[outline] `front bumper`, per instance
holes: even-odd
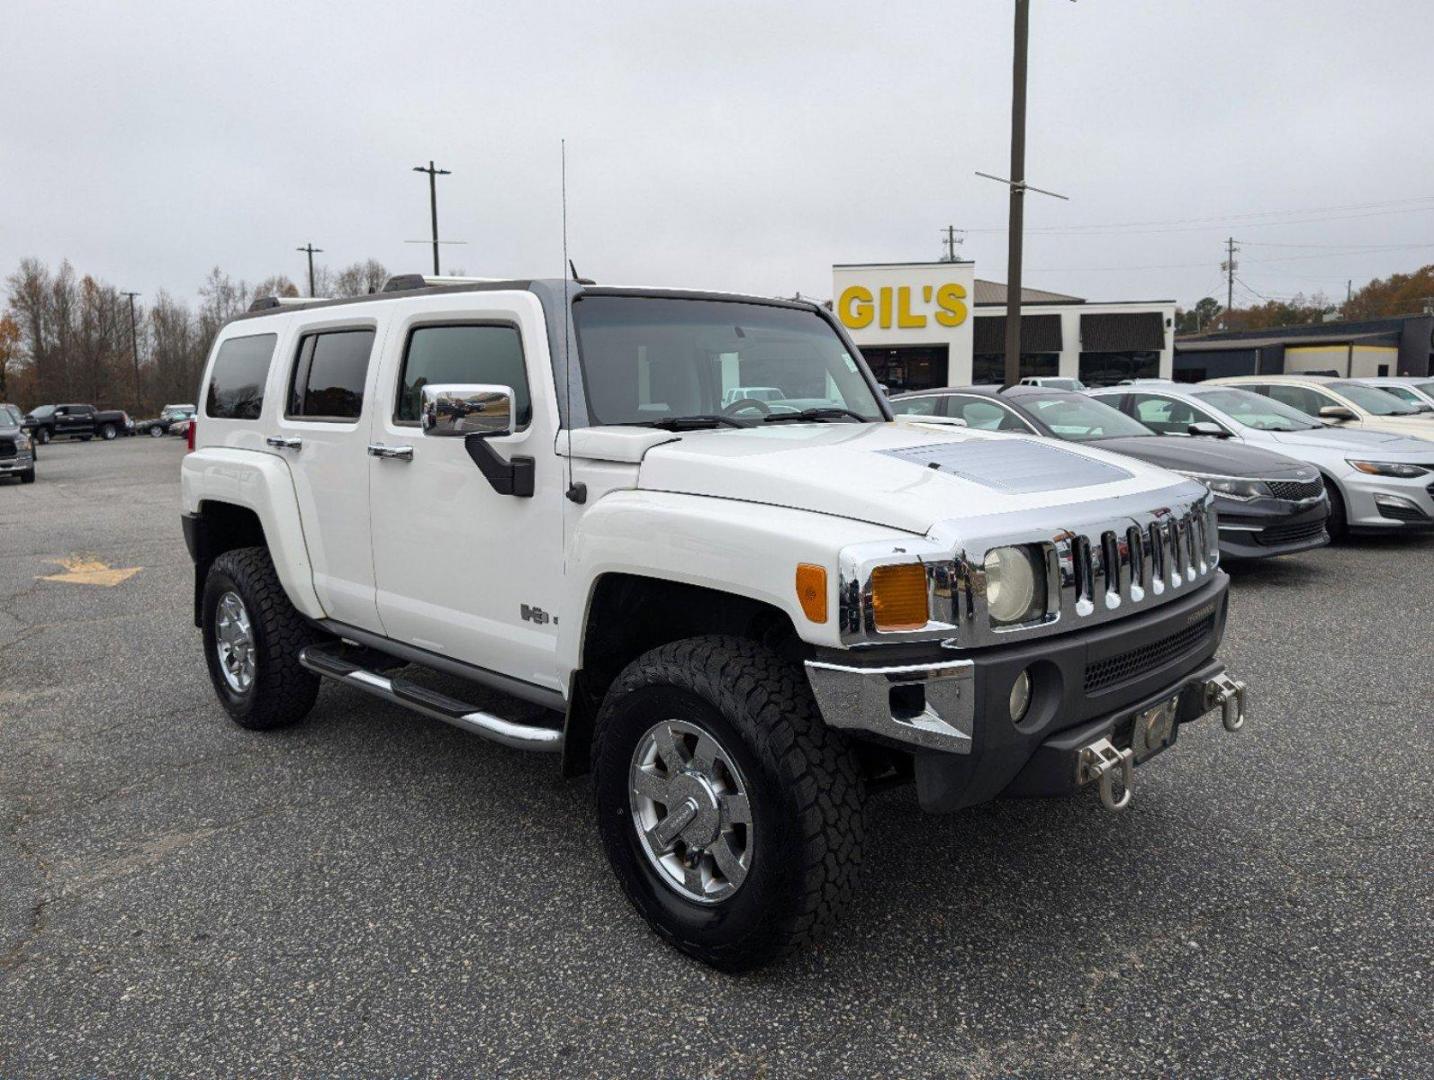
[[[1331,509],[1326,495],[1299,503],[1273,499],[1258,499],[1244,502],[1216,497],[1220,554],[1222,558],[1253,559],[1289,554],[1322,546],[1330,540],[1325,526]]]
[[[12,457],[0,459],[0,474],[7,474],[13,472],[25,472],[34,467],[34,459],[30,453],[25,452]]]
[[[885,661],[832,650],[807,662],[807,672],[820,710],[829,726],[857,732],[869,739],[915,753],[918,793],[925,810],[952,810],[993,798],[1005,791],[1051,737],[1098,723],[1112,724],[1149,700],[1169,697],[1203,671],[1224,671],[1213,659],[1224,630],[1229,578],[1219,572],[1199,589],[1146,612],[1077,633],[943,657],[911,653]],[[1022,719],[1012,722],[1009,703],[1012,686],[1024,670],[1032,680],[1031,701]]]
[[[1346,506],[1347,523],[1351,529],[1375,531],[1397,531],[1434,528],[1434,485],[1429,474],[1415,478],[1403,478],[1372,476],[1357,472],[1341,478],[1341,486]]]

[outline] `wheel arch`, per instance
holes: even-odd
[[[770,602],[697,584],[630,572],[608,572],[593,581],[584,618],[579,667],[571,674],[562,763],[564,775],[576,776],[588,771],[593,724],[610,684],[627,664],[649,650],[690,637],[721,634],[758,641],[779,654],[798,661],[811,655],[812,647],[802,641],[788,613]]]
[[[213,560],[226,551],[244,547],[265,547],[269,552],[281,585],[296,609],[311,620],[328,617],[313,588],[312,572],[296,496],[286,463],[272,455],[213,449],[187,454],[181,468],[185,535],[195,567],[195,617],[197,625],[204,578]]]

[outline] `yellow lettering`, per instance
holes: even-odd
[[[848,287],[841,295],[838,305],[839,317],[843,325],[851,329],[861,329],[870,325],[873,318],[873,299],[870,289],[857,285]]]
[[[940,287],[937,293],[937,304],[939,308],[934,317],[939,324],[949,327],[960,326],[968,317],[968,306],[963,302],[967,294],[963,285],[955,283],[949,283]]]
[[[890,328],[892,321],[892,291],[890,287],[882,287],[879,291],[879,326],[884,329]]]
[[[911,291],[909,287],[900,287],[897,291],[898,303],[897,322],[898,328],[920,328],[926,326],[927,320],[924,314],[911,314],[910,309]]]

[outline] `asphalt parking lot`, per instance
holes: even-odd
[[[230,724],[212,697],[191,615],[191,570],[179,530],[178,439],[47,446],[36,485],[0,482],[0,1075],[479,1074],[522,1076],[984,1076],[1092,1074],[1406,1076],[1434,1074],[1434,883],[1431,841],[1434,537],[1368,541],[1236,570],[1225,660],[1252,685],[1252,720],[1234,737],[1212,720],[1185,729],[1177,749],[1140,772],[1132,809],[1112,816],[1090,796],[1063,802],[1003,802],[945,818],[923,816],[903,790],[871,800],[866,890],[840,931],[818,948],[753,977],[720,976],[663,947],[625,902],[599,850],[585,783],[561,780],[550,758],[523,756],[330,685],[307,725],[281,734],[250,734]]]

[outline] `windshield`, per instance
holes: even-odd
[[[1339,381],[1326,384],[1332,389],[1373,415],[1414,415],[1419,411],[1415,408],[1405,404],[1383,390],[1356,383]]]
[[[1233,422],[1256,430],[1291,431],[1322,429],[1324,425],[1314,421],[1306,414],[1284,404],[1250,391],[1235,389],[1192,390],[1191,394],[1221,411]]]
[[[736,301],[588,295],[572,303],[577,349],[590,418],[593,424],[655,424],[676,418],[724,415],[744,425],[813,410],[847,410],[865,420],[885,419],[859,361],[827,322],[812,311]]]
[[[1059,437],[1069,441],[1082,441],[1114,437],[1137,437],[1154,436],[1154,432],[1115,408],[1090,398],[1075,394],[1064,394],[1047,397],[1021,397],[1021,404],[1033,413]]]
[[[17,408],[10,405],[0,406],[0,415],[8,419],[11,424],[20,424],[21,416]]]
[[[1073,391],[1083,391],[1087,388],[1079,379],[1071,378],[1045,378],[1038,384],[1049,388]]]
[[[56,407],[53,405],[42,405],[33,409],[30,415],[37,418],[42,418],[47,417],[54,413]]]
[[[1423,394],[1430,397],[1434,397],[1434,381],[1429,381],[1412,384],[1415,388]]]

